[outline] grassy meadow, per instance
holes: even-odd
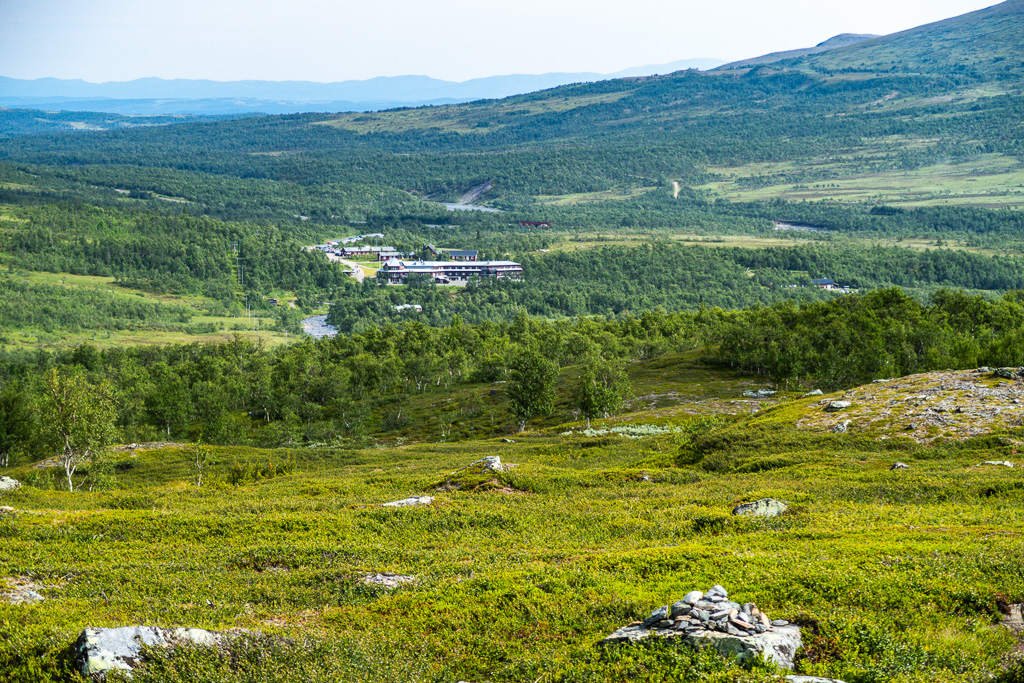
[[[445,442],[430,427],[397,439],[369,438],[342,448],[265,449],[209,446],[214,458],[196,486],[195,452],[188,443],[114,452],[100,471],[80,473],[101,484],[91,491],[61,492],[57,471],[25,465],[8,472],[26,485],[0,498],[17,512],[0,515],[0,576],[31,580],[47,598],[38,604],[0,605],[0,669],[9,681],[77,681],[65,651],[84,626],[154,625],[243,630],[229,653],[187,649],[153,653],[134,681],[774,681],[778,673],[759,663],[743,668],[716,655],[660,643],[600,647],[599,639],[690,591],[721,583],[738,602],[753,601],[772,616],[801,624],[805,639],[796,670],[856,682],[1021,681],[1013,634],[999,625],[999,604],[1024,600],[1024,488],[1019,469],[977,467],[984,460],[1014,460],[1019,443],[1015,433],[923,447],[907,439],[870,440],[858,435],[799,432],[777,410],[748,416],[759,404],[739,397],[755,380],[700,368],[676,358],[661,358],[630,370],[636,395],[629,414],[595,422],[589,432],[578,422],[542,424],[508,442],[482,428]],[[756,520],[731,516],[734,504],[767,496],[787,502],[791,510],[781,518]],[[376,572],[414,576],[416,581],[391,591],[362,581]],[[461,468],[492,454],[508,466],[500,474]],[[428,506],[388,509],[380,504],[416,495],[435,496]],[[910,464],[910,470],[889,471],[896,460]]]

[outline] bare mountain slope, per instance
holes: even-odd
[[[828,46],[829,40],[815,48],[775,54],[725,65],[716,71],[735,71],[767,63],[779,68],[789,68],[826,74],[852,73],[897,74],[902,73],[956,75],[973,80],[1017,80],[1020,75],[1024,49],[1024,0],[1008,0],[998,5],[885,36],[856,40],[851,36],[844,45]]]
[[[801,57],[855,44],[878,37],[872,34],[855,34],[845,33],[833,37],[813,47],[771,53],[726,64],[715,69],[724,71],[749,67]]]

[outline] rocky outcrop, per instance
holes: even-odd
[[[772,517],[776,517],[784,513],[788,510],[788,506],[780,501],[770,498],[766,498],[755,501],[738,505],[733,509],[732,514],[739,516]]]
[[[83,675],[101,678],[112,670],[131,671],[138,663],[143,647],[171,647],[177,644],[188,644],[210,647],[220,645],[224,635],[202,629],[175,628],[171,629],[148,626],[129,626],[118,628],[87,628],[80,634],[73,647],[75,666]]]
[[[898,378],[882,383],[871,383],[839,393],[823,396],[817,401],[807,401],[795,423],[797,427],[830,433],[847,420],[852,420],[858,435],[880,439],[909,438],[923,444],[938,439],[966,439],[1018,426],[1024,418],[1024,382],[1018,369],[1014,369],[1016,379],[999,378],[990,367],[974,370],[930,372]],[[841,410],[831,407],[840,403],[849,405]]]
[[[0,476],[0,492],[5,491],[12,491],[20,488],[21,484],[19,481],[9,477],[4,476]]]
[[[711,647],[724,656],[743,662],[761,656],[783,668],[792,668],[794,655],[802,645],[800,629],[785,620],[772,620],[753,603],[740,604],[728,600],[728,594],[722,586],[716,585],[705,593],[692,591],[679,601],[656,609],[647,619],[622,627],[600,642],[604,644],[637,642],[652,637],[675,639],[684,644],[695,647]]]

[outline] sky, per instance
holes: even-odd
[[[48,77],[104,82],[148,77],[229,80],[300,80],[326,82],[414,74],[455,81],[512,73],[583,72],[610,73],[631,67],[694,58],[717,58],[730,61],[776,51],[811,46],[839,33],[890,33],[997,4],[994,0],[860,0],[851,3],[826,0],[593,0],[517,0],[500,2],[469,0],[0,0],[0,76],[22,79]]]

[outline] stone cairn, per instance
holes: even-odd
[[[644,621],[632,625],[652,629],[671,629],[692,634],[702,631],[717,631],[740,637],[772,631],[774,627],[788,626],[789,622],[781,619],[772,620],[753,603],[740,604],[728,600],[728,593],[722,586],[716,585],[704,593],[694,590],[672,605],[659,607]]]

